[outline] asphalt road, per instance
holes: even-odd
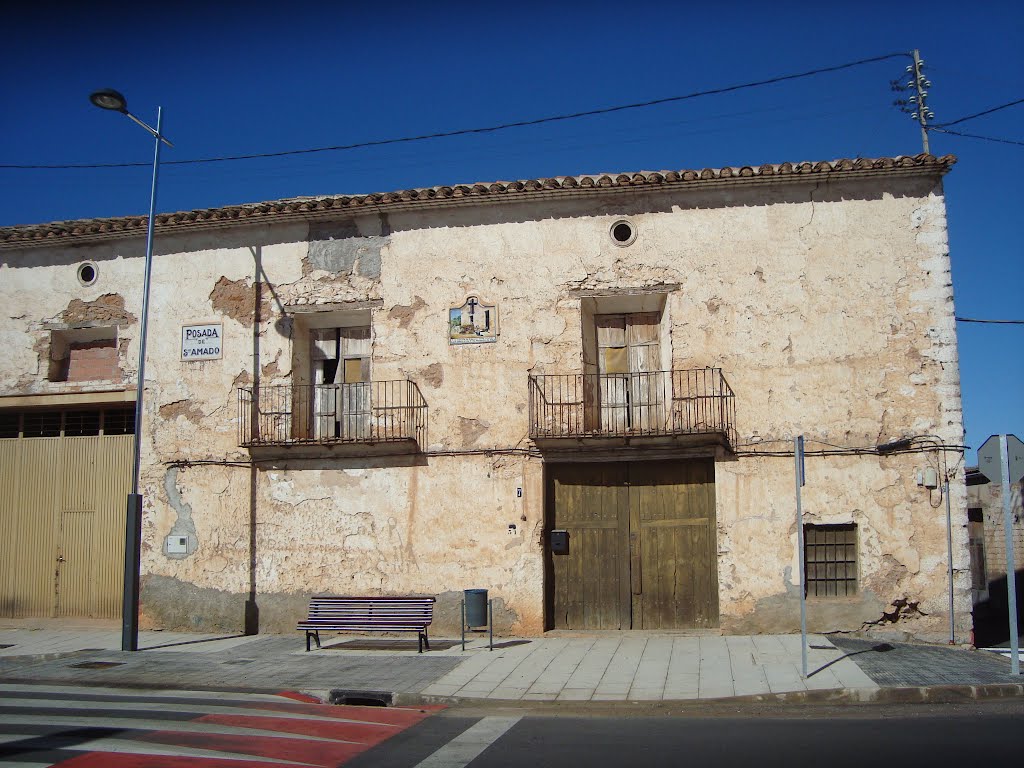
[[[539,706],[528,708],[471,706],[451,708],[333,706],[311,702],[296,694],[264,694],[206,691],[137,690],[71,686],[0,684],[0,767],[129,768],[262,768],[303,766],[361,768],[501,768],[507,766],[582,768],[609,766],[755,766],[759,768],[817,766],[833,768],[895,765],[899,768],[1019,764],[1024,728],[1024,698],[950,704],[790,706],[700,702],[630,706]]]
[[[558,714],[512,710],[479,711],[471,709],[450,710],[422,722],[351,760],[346,768],[512,768],[584,768],[610,766],[676,767],[683,766],[736,766],[764,768],[897,766],[901,768],[983,765],[1018,765],[1024,742],[1024,699],[962,704],[811,707],[710,708],[704,713],[653,714],[639,710],[612,712]]]

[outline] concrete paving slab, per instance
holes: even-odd
[[[798,693],[807,695],[841,688],[862,697],[880,685],[962,684],[970,691],[1013,688],[1005,658],[947,647],[893,644],[888,653],[877,649],[887,643],[809,635],[808,663],[813,674],[805,681],[800,674],[800,635],[758,636],[679,635],[667,632],[562,634],[528,640],[502,639],[492,652],[479,640],[464,653],[458,643],[438,642],[438,648],[421,655],[389,643],[342,636],[331,638],[330,647],[306,654],[301,635],[238,636],[167,632],[141,632],[139,653],[120,652],[120,624],[89,623],[67,630],[54,623],[38,626],[0,620],[0,659],[0,679],[11,684],[25,682],[67,684],[242,688],[252,690],[384,690],[403,696],[524,701],[652,701]]]

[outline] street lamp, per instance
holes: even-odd
[[[141,459],[141,431],[143,407],[145,359],[146,355],[150,288],[153,248],[153,233],[161,143],[174,147],[161,133],[162,121],[162,108],[158,107],[156,129],[151,127],[128,111],[125,97],[118,90],[104,89],[92,93],[89,98],[92,104],[102,109],[120,112],[154,136],[154,152],[149,213],[147,227],[143,293],[135,411],[135,436],[131,492],[127,496],[125,540],[124,581],[122,619],[122,651],[138,651],[139,574],[140,566],[142,498],[139,492],[139,482]]]

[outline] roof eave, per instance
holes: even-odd
[[[915,176],[944,176],[957,160],[952,154],[941,157],[923,154],[912,157],[849,160],[712,169],[560,177],[520,181],[435,187],[365,195],[304,198],[156,215],[155,231],[160,234],[205,231],[230,227],[319,220],[358,215],[372,211],[404,211],[477,205],[505,204],[553,198],[569,199],[611,194],[639,194],[670,190],[709,189],[734,186],[809,183]],[[0,228],[0,250],[94,243],[144,236],[147,216],[108,218]]]

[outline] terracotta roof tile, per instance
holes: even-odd
[[[239,220],[272,220],[316,217],[322,212],[368,208],[413,208],[445,205],[447,201],[492,200],[503,197],[520,200],[536,195],[597,193],[604,190],[700,186],[711,184],[761,183],[815,175],[838,178],[909,173],[943,175],[957,162],[953,155],[938,157],[928,154],[914,156],[843,159],[832,161],[768,164],[755,168],[751,166],[632,173],[571,176],[401,190],[394,192],[349,196],[304,197],[209,209],[160,214],[156,216],[155,231],[175,231],[188,228],[207,228]],[[131,216],[0,227],[0,249],[46,245],[62,241],[100,240],[144,234],[147,222],[146,217]]]

